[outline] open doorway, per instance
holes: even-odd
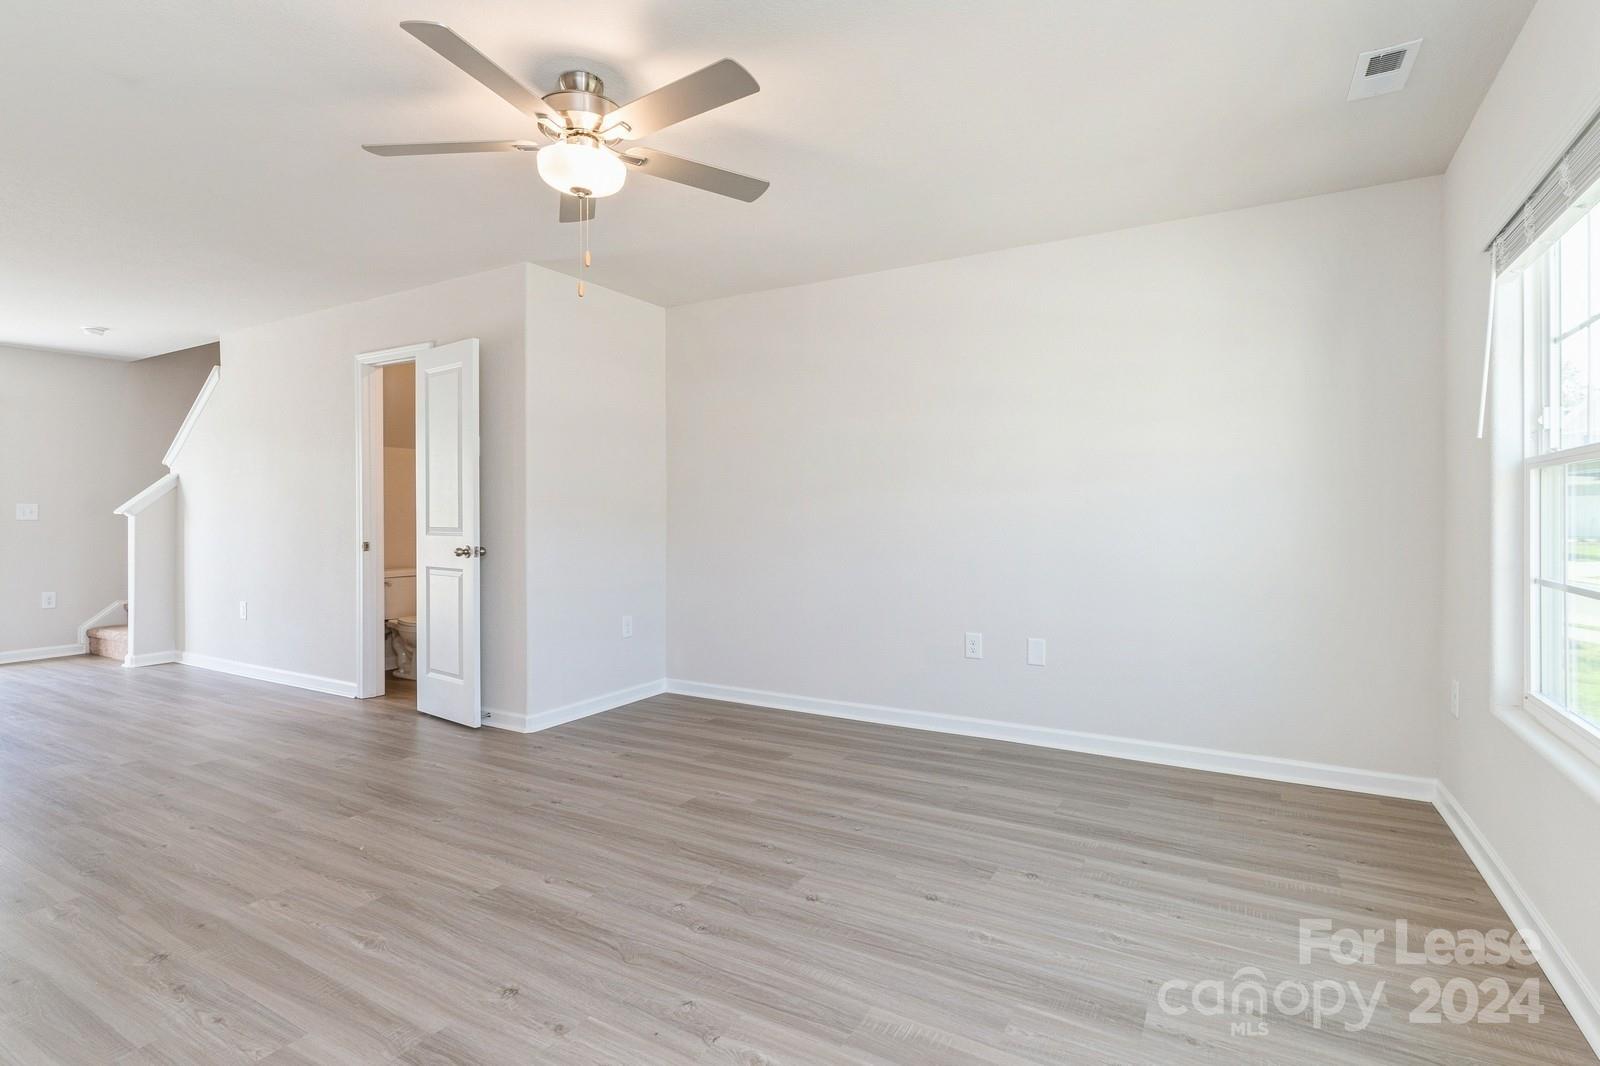
[[[359,401],[361,529],[360,577],[359,698],[376,698],[399,709],[416,710],[416,474],[415,383],[417,354],[432,346],[420,344],[358,356],[356,369]]]
[[[483,724],[481,696],[481,564],[487,549],[481,544],[480,482],[479,341],[470,337],[443,345],[421,344],[356,356],[358,468],[360,515],[357,567],[358,615],[357,694],[475,728]]]
[[[381,423],[382,491],[383,635],[384,701],[409,710],[416,710],[416,451],[415,428],[415,362],[410,360],[380,366],[383,412]]]

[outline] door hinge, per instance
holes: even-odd
[[[362,542],[361,550],[364,552],[370,551],[370,542],[366,541]]]

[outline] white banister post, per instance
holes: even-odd
[[[124,666],[138,667],[178,661],[179,509],[178,476],[170,472],[115,511],[128,519],[128,649]]]

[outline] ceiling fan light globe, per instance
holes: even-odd
[[[553,188],[564,194],[599,198],[612,195],[622,188],[626,178],[627,167],[615,154],[590,137],[573,136],[540,149],[536,157],[540,177]]]

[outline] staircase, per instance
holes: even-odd
[[[87,630],[87,642],[88,654],[110,658],[120,663],[126,658],[128,650],[128,626],[124,624],[98,626]]]

